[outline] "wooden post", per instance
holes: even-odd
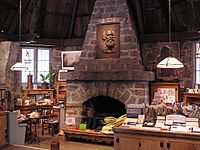
[[[59,146],[59,142],[57,141],[52,141],[51,146],[51,150],[59,150],[60,149]]]

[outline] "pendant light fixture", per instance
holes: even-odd
[[[14,64],[10,69],[10,70],[15,71],[19,71],[28,70],[28,68],[25,63],[22,62],[18,62]],[[21,23],[22,9],[22,0],[19,0],[19,38],[18,36],[19,40],[19,44],[20,46],[21,38]]]
[[[157,68],[183,68],[184,66],[181,62],[174,57],[173,58],[171,53],[170,56],[167,57],[162,60],[157,66]],[[169,4],[168,2],[169,6],[168,6],[169,8],[169,44],[171,47],[171,0],[168,0]],[[171,48],[169,47],[168,47],[169,49]]]
[[[26,63],[18,62],[14,64],[10,69],[10,70],[15,71],[29,70],[28,69],[28,67],[24,64]]]

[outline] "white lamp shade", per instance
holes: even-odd
[[[184,66],[180,61],[173,57],[167,57],[161,61],[157,66],[157,68],[183,68]]]
[[[29,70],[28,69],[28,68],[25,64],[21,62],[18,62],[14,64],[10,69],[10,70],[15,71]]]

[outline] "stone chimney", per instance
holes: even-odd
[[[139,46],[139,42],[137,37],[136,30],[134,26],[134,22],[130,20],[129,9],[126,0],[96,0],[96,1],[85,38],[85,40],[82,48],[82,52],[79,64],[75,66],[74,73],[69,73],[71,74],[66,76],[69,80],[73,79],[74,80],[148,80],[154,80],[154,73],[145,71],[142,63]],[[97,35],[98,26],[111,26],[108,30],[112,30],[112,25],[119,25],[118,41],[115,42],[118,44],[119,56],[114,58],[107,58],[107,57],[99,59],[98,60],[97,55],[98,33]]]
[[[148,103],[149,99],[149,82],[155,79],[154,72],[146,71],[142,64],[142,62],[139,43],[134,22],[130,19],[129,10],[126,0],[96,0],[96,1],[85,38],[79,63],[75,67],[74,71],[61,74],[61,79],[66,79],[67,85],[67,107],[72,108],[77,110],[76,118],[81,118],[82,104],[90,98],[101,96],[106,96],[114,98],[125,104],[142,103]],[[110,35],[114,42],[109,45],[106,45],[105,39],[109,38]]]

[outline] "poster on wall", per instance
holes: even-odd
[[[161,98],[162,96],[164,103],[172,103],[172,104],[176,102],[176,91],[175,90],[177,89],[173,88],[158,88],[157,91]]]
[[[81,54],[81,51],[63,51],[61,52],[62,64],[62,70],[74,70],[74,66],[79,62]]]
[[[65,124],[68,125],[75,125],[75,117],[66,117],[65,121],[66,119]]]

